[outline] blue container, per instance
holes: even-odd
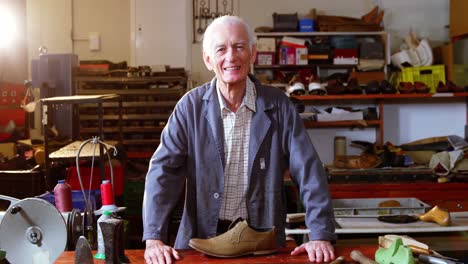
[[[91,205],[93,211],[102,206],[101,195],[100,190],[93,190],[89,191],[84,191],[88,199],[89,196],[89,201]],[[79,209],[81,213],[86,208],[86,204],[83,196],[82,191],[74,190],[72,192],[72,200],[73,208],[75,209]],[[36,197],[39,198],[46,200],[55,206],[55,202],[54,193],[47,192],[43,194]]]
[[[312,19],[306,18],[304,19],[300,19],[299,22],[299,31],[302,32],[314,32],[314,20]]]

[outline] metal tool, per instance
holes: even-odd
[[[419,261],[423,263],[438,264],[463,264],[463,262],[460,262],[444,258],[441,258],[427,255],[423,254],[420,254],[418,258]]]
[[[93,259],[92,250],[89,244],[87,239],[83,236],[80,236],[78,239],[75,250],[75,263],[78,264],[92,264],[94,263]]]
[[[339,264],[343,262],[345,260],[344,256],[340,256],[331,262],[328,264]]]
[[[125,256],[124,247],[124,239],[123,220],[116,218],[113,218],[102,221],[99,224],[101,228],[104,240],[106,260],[106,264],[111,264],[130,263],[128,258]]]
[[[67,242],[67,227],[64,219],[61,214],[51,203],[39,198],[28,198],[20,200],[10,197],[0,196],[3,200],[9,200],[11,203],[1,220],[0,227],[0,248],[6,251],[6,259],[11,263],[34,263],[34,261],[41,263],[47,262],[52,263],[60,256],[65,249]]]

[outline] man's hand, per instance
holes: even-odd
[[[331,261],[335,259],[334,248],[330,242],[321,240],[317,240],[315,241],[310,241],[301,245],[301,246],[295,248],[291,253],[291,255],[297,255],[302,253],[307,252],[310,262],[327,262]]]
[[[146,247],[144,255],[145,262],[148,264],[173,264],[173,258],[178,261],[180,258],[179,253],[171,247],[166,245],[160,240],[146,240]]]

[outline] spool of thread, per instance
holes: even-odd
[[[58,182],[54,189],[54,195],[55,205],[57,209],[61,212],[68,212],[72,211],[73,207],[72,200],[72,193],[71,186],[64,180],[58,180]]]
[[[103,180],[100,189],[101,190],[102,204],[104,206],[109,205],[113,205],[114,203],[114,197],[112,189],[112,185],[109,180]]]
[[[347,155],[346,142],[346,137],[342,136],[336,136],[334,139],[334,155],[335,159],[337,156],[343,156]]]

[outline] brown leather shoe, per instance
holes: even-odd
[[[226,258],[236,257],[253,254],[256,255],[262,255],[274,253],[277,249],[276,242],[276,232],[274,227],[267,230],[255,230],[251,227],[250,227],[246,221],[243,221],[238,223],[231,229],[225,233],[215,237],[207,239],[202,239],[194,238],[189,240],[189,246],[198,251],[211,256]]]

